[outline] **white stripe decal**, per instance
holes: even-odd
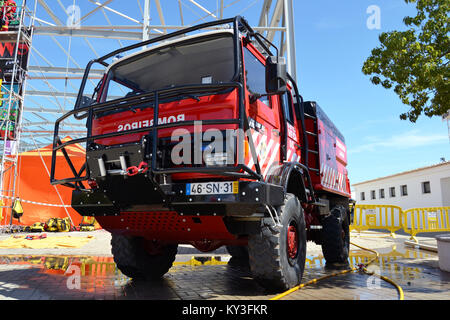
[[[294,162],[298,160],[298,156],[295,152],[292,159],[293,163]]]
[[[321,167],[321,184],[324,184],[325,172],[325,166],[322,162]]]
[[[333,167],[330,167],[330,174],[328,178],[328,185],[331,187],[333,187],[333,180],[334,172]]]
[[[331,183],[331,187],[333,188],[335,187],[336,177],[336,172],[334,168],[332,168],[332,172]]]
[[[274,151],[271,156],[269,160],[266,168],[263,174],[264,178],[268,172],[269,168],[271,167],[274,162],[274,160],[278,153],[279,149],[279,143],[276,143],[275,148],[274,146]]]
[[[291,150],[288,149],[286,160],[288,163],[291,155]]]
[[[263,139],[265,136],[259,134],[256,130],[252,136],[254,144],[256,144],[256,153],[257,157],[258,157],[260,145],[263,140]],[[252,169],[252,168],[254,164],[253,158],[250,152],[250,157],[249,161],[247,165],[248,168]],[[261,139],[257,142],[256,142],[259,137]]]
[[[264,155],[262,157],[260,163],[261,167],[261,171],[263,168],[265,163],[268,156],[272,151],[271,149],[274,142],[271,138],[270,141],[266,149],[266,151]]]
[[[341,176],[342,176],[340,172],[338,172],[338,175],[336,188],[339,190],[341,189]]]
[[[324,163],[323,175],[322,180],[323,185],[326,185],[327,173],[327,167]]]
[[[328,186],[331,187],[332,185],[332,184],[333,168],[331,167],[329,167],[328,183]]]

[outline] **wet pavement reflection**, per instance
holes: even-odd
[[[0,256],[0,299],[134,299],[158,299],[165,300],[180,299],[184,300],[215,299],[225,300],[229,299],[260,300],[269,299],[278,293],[267,292],[252,279],[248,265],[230,259],[228,255],[206,256],[178,255],[173,267],[160,281],[150,282],[135,281],[123,275],[117,268],[112,257],[64,256]],[[405,299],[450,299],[450,274],[439,270],[436,254],[415,250],[403,249],[400,253],[395,246],[379,252],[381,256],[369,266],[369,270],[390,278],[396,282],[404,289]],[[398,299],[398,294],[394,287],[376,277],[356,272],[324,280],[295,292],[282,300],[335,299]],[[307,256],[303,282],[337,271],[326,266],[322,255]],[[349,267],[366,263],[375,256],[369,252],[361,250],[350,251]]]

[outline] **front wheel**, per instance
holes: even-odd
[[[271,218],[265,218],[262,222],[261,234],[249,236],[248,247],[250,268],[255,280],[267,289],[284,290],[291,288],[301,283],[305,265],[306,253],[306,232],[304,214],[300,202],[297,197],[292,194],[286,194],[284,204],[276,209],[281,221],[281,226],[275,227]]]
[[[121,235],[112,234],[111,243],[114,260],[119,270],[127,276],[137,280],[155,280],[161,278],[171,267],[175,259],[177,252],[177,245],[167,245],[158,248],[158,252],[153,252],[149,253],[148,246],[145,239],[137,237],[129,237]]]

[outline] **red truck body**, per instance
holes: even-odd
[[[262,226],[269,220],[278,226],[284,225],[282,212],[293,195],[301,205],[293,214],[302,213],[304,218],[296,218],[286,225],[289,259],[296,257],[302,232],[301,221],[305,221],[308,239],[321,243],[318,231],[332,208],[340,206],[347,212],[350,193],[347,167],[347,152],[343,136],[315,102],[303,102],[293,78],[283,79],[283,65],[279,57],[274,58],[268,48],[271,44],[250,28],[240,17],[224,22],[234,24],[234,30],[220,30],[167,41],[132,54],[109,64],[104,62],[118,53],[151,44],[152,40],[117,51],[90,63],[85,74],[84,84],[92,63],[101,63],[107,68],[104,76],[87,104],[83,106],[83,84],[74,110],[56,121],[54,155],[63,151],[66,144],[86,142],[86,166],[73,170],[74,178],[55,179],[56,163],[52,163],[52,183],[74,187],[72,205],[81,215],[93,215],[103,228],[118,236],[144,239],[146,253],[153,254],[160,252],[159,248],[186,242],[203,251],[211,251],[222,245],[251,247],[251,236],[260,234]],[[63,144],[58,135],[59,123],[71,116],[87,122],[87,137]],[[206,153],[211,147],[213,133],[223,133],[223,150]],[[189,162],[175,163],[174,153],[185,138],[194,139],[178,155]],[[210,23],[186,30],[194,31],[215,24]],[[269,81],[277,83],[273,91]],[[181,35],[181,30],[171,36]],[[178,129],[182,134],[174,136]],[[277,75],[270,79],[271,72]]]

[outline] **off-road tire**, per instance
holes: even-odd
[[[244,267],[248,268],[249,264],[249,258],[248,247],[246,246],[226,246],[227,253],[228,252],[231,256],[230,261],[229,259],[228,264],[230,266],[235,266]]]
[[[152,255],[147,252],[143,245],[143,239],[138,237],[129,237],[121,235],[112,234],[111,243],[114,260],[119,270],[127,276],[136,280],[155,280],[161,278],[171,267],[175,259],[177,252],[177,245],[168,245],[163,248],[161,253]]]
[[[248,247],[250,269],[255,280],[262,286],[270,290],[286,290],[300,284],[304,272],[306,255],[306,232],[304,214],[300,202],[296,196],[290,193],[286,194],[284,204],[276,209],[281,219],[281,227],[275,227],[271,218],[265,218],[262,222],[261,234],[249,236]],[[288,251],[288,231],[290,226],[293,226],[296,233],[295,237],[297,240],[297,249],[295,252],[295,256],[291,258]]]
[[[343,206],[338,205],[333,208],[328,216],[324,217],[322,221],[322,251],[327,264],[344,264],[348,263],[350,239],[349,224],[349,219],[346,211]]]
[[[237,260],[248,260],[249,257],[248,250],[247,246],[233,246],[229,245],[231,246],[226,246],[227,253],[228,252],[231,256],[231,257]]]

